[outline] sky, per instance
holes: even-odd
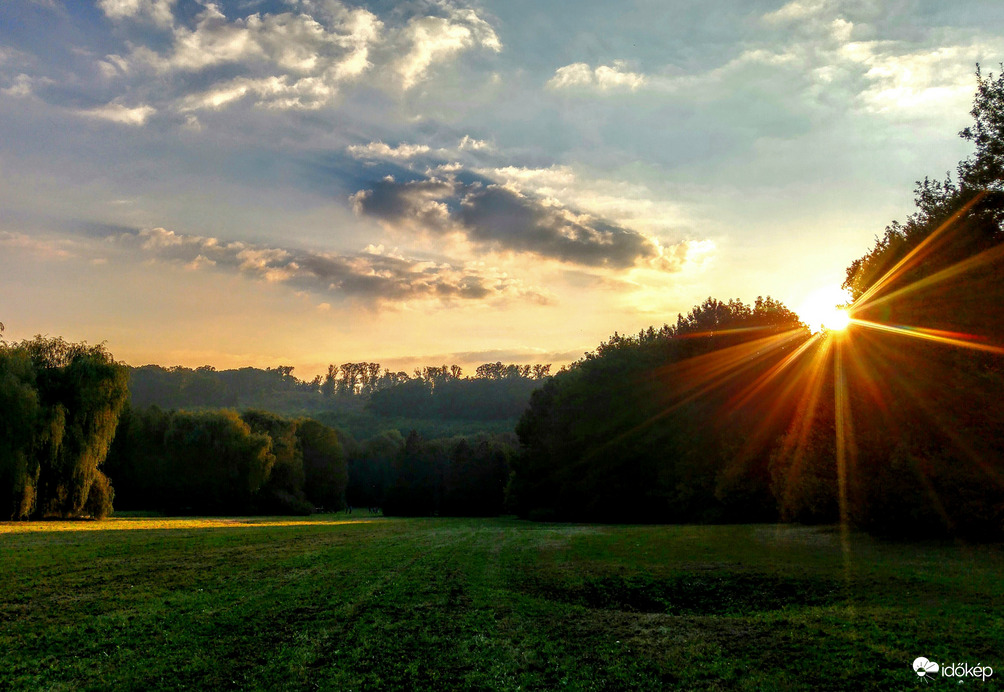
[[[106,345],[115,357],[132,365],[292,366],[306,380],[335,363],[373,360],[397,370],[442,363],[570,363],[612,335],[670,322],[707,298],[752,300],[769,295],[798,310],[809,297],[833,301],[850,262],[866,253],[886,225],[911,213],[915,180],[943,176],[971,151],[956,134],[969,123],[977,63],[996,71],[1004,57],[1004,4],[982,0],[662,0],[630,2],[341,2],[337,0],[4,0],[0,5],[0,316],[8,342],[42,334]]]

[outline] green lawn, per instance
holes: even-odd
[[[325,690],[434,689],[572,690],[731,689],[779,690],[934,689],[960,686],[953,678],[920,679],[909,666],[915,658],[989,665],[997,671],[987,682],[965,678],[963,689],[993,689],[1004,675],[1004,563],[1001,546],[970,547],[946,544],[891,544],[825,529],[779,526],[616,526],[536,524],[512,520],[394,519],[354,514],[292,520],[115,518],[104,522],[0,524],[0,689],[321,689]]]

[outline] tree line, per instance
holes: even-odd
[[[317,509],[336,511],[350,505],[380,507],[397,514],[500,514],[515,447],[514,435],[483,435],[426,441],[414,432],[406,439],[395,429],[362,442],[309,418],[292,418],[260,410],[164,410],[156,406],[140,407],[128,405],[128,367],[116,362],[104,347],[70,343],[58,338],[38,337],[0,347],[0,518],[13,519],[105,517],[114,509],[153,510],[174,514],[308,514]]]
[[[380,507],[385,514],[404,516],[495,516],[505,513],[505,494],[511,471],[511,462],[518,452],[518,443],[514,434],[481,434],[426,440],[413,430],[406,438],[393,429],[376,435],[363,442],[356,442],[346,435],[349,461],[349,485],[347,495],[350,505]]]
[[[895,223],[846,271],[853,322],[845,333],[812,335],[795,314],[769,296],[747,304],[710,298],[670,324],[628,336],[617,334],[552,378],[547,367],[484,365],[469,379],[457,367],[433,366],[401,378],[372,364],[347,364],[308,384],[295,380],[290,369],[226,371],[142,368],[127,407],[129,371],[102,348],[41,337],[0,347],[0,493],[4,514],[14,518],[108,514],[116,497],[122,506],[202,513],[301,512],[350,504],[378,506],[398,515],[514,513],[533,519],[670,522],[767,521],[844,522],[876,533],[905,536],[948,534],[984,539],[1004,534],[1004,310],[1004,81],[978,72],[973,125],[961,133],[976,149],[946,180],[923,180],[916,187],[917,210],[903,223]],[[256,387],[317,397],[361,399],[384,414],[454,415],[490,391],[530,397],[514,434],[431,440],[390,430],[361,442],[310,419],[294,419],[255,410],[184,411],[142,406],[144,387],[157,377],[186,397],[207,387],[240,399]],[[499,411],[491,408],[476,414],[489,419]]]
[[[477,420],[494,420],[517,417],[525,407],[531,391],[550,375],[550,364],[519,364],[486,363],[477,367],[474,376],[465,376],[459,365],[428,366],[416,369],[411,376],[402,371],[394,372],[373,361],[329,365],[327,374],[306,382],[295,377],[291,366],[261,369],[249,367],[218,371],[210,366],[192,368],[149,365],[131,368],[130,387],[131,402],[138,407],[156,405],[162,408],[258,408],[275,411],[320,411],[336,408],[365,408],[377,415],[422,418],[451,418]]]
[[[413,431],[406,439],[396,430],[385,431],[359,442],[347,431],[336,430],[309,418],[290,418],[259,410],[165,411],[154,406],[143,409],[126,408],[103,470],[115,485],[117,509],[151,510],[174,514],[310,514],[315,511],[338,511],[354,507],[378,508],[390,515],[497,515],[503,512],[504,492],[510,473],[509,461],[516,451],[515,435],[483,435],[426,440]]]
[[[1004,95],[1004,78],[978,72],[972,125],[959,133],[976,148],[945,180],[923,179],[916,187],[917,210],[903,223],[892,223],[867,254],[850,264],[844,286],[852,293],[851,324],[845,333],[812,337],[793,314],[768,299],[752,306],[708,300],[674,325],[628,337],[617,335],[537,390],[517,427],[522,452],[515,462],[509,503],[522,516],[533,518],[686,522],[781,520],[828,523],[840,521],[880,534],[905,536],[958,535],[982,539],[1004,536],[1004,415],[999,404],[1004,385]]]
[[[347,471],[345,456],[337,432],[310,419],[293,419],[254,409],[239,414],[231,410],[201,411],[164,411],[155,406],[144,409],[126,409],[104,468],[117,489],[117,508],[155,510],[173,514],[310,514],[316,507],[336,511],[344,506]]]

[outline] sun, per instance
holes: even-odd
[[[850,317],[846,310],[841,308],[835,308],[823,323],[823,327],[832,331],[841,331],[847,328],[850,323]]]
[[[850,302],[850,297],[846,290],[837,287],[830,286],[817,289],[808,294],[795,311],[812,332],[816,332],[826,329],[832,331],[842,331],[850,324],[850,318],[847,311],[837,306],[845,305]]]

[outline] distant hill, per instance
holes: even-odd
[[[350,432],[360,439],[388,429],[400,429],[404,435],[413,428],[428,438],[487,431],[494,432],[510,431],[527,406],[531,393],[550,378],[550,366],[488,363],[478,367],[473,377],[466,377],[459,366],[434,366],[415,371],[414,376],[383,369],[376,363],[351,363],[329,367],[328,376],[306,381],[295,377],[290,366],[217,370],[209,366],[193,368],[148,365],[130,368],[130,394],[132,407],[143,408],[155,405],[163,409],[259,409],[286,415],[307,415]]]

